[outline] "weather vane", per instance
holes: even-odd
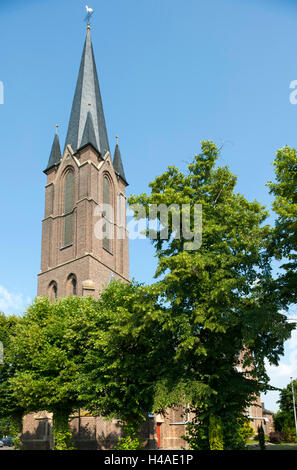
[[[85,22],[86,20],[88,27],[90,24],[90,20],[94,12],[94,10],[87,5],[86,4],[86,8],[87,14],[85,18]]]

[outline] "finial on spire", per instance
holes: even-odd
[[[88,126],[89,130],[93,127],[96,139],[91,140],[91,144],[95,140],[98,151],[104,156],[109,149],[109,145],[100,89],[98,77],[92,45],[91,34],[87,33],[85,40],[81,62],[71,110],[69,123],[65,143],[65,148],[70,144],[74,152],[81,148],[81,144],[86,124],[88,113],[90,113],[93,121],[92,125]],[[91,133],[85,135],[91,135]]]
[[[90,25],[90,21],[92,16],[94,12],[94,10],[87,5],[86,4],[86,8],[87,14],[85,18],[85,20],[87,23],[87,30],[89,31],[91,29]]]
[[[119,136],[116,136],[116,144],[118,145]]]
[[[120,149],[118,142],[119,137],[117,135],[116,138],[116,145],[113,160],[113,166],[116,173],[123,181],[126,185],[128,185],[125,174],[123,166],[123,164]]]
[[[49,170],[54,167],[57,167],[60,163],[62,155],[61,156],[61,151],[60,147],[59,138],[57,130],[58,129],[58,125],[56,125],[56,132],[52,146],[50,155],[48,163],[46,170],[44,170],[45,173]]]

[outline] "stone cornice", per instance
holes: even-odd
[[[109,266],[97,258],[92,254],[88,253],[78,258],[74,258],[70,260],[56,266],[45,271],[40,272],[37,276],[41,276],[50,272],[58,269],[69,264],[87,257],[90,257],[104,266],[115,274],[120,277],[124,280],[128,282],[130,282],[130,280],[126,278],[113,269]]]

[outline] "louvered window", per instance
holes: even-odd
[[[105,207],[104,214],[104,219],[105,219],[102,230],[103,230],[103,246],[106,250],[111,251],[111,244],[112,222],[111,197],[110,190],[110,183],[107,177],[105,176],[103,180],[103,203]]]
[[[45,212],[46,217],[52,215],[53,211],[54,193],[54,185],[52,184],[47,188],[46,195],[46,214]]]
[[[72,171],[69,171],[65,177],[64,200],[64,246],[67,246],[71,244],[73,240],[73,218],[74,196],[74,175]]]

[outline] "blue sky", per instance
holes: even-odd
[[[95,10],[92,35],[111,148],[118,134],[127,178],[130,183],[129,194],[145,192],[150,181],[170,164],[183,169],[195,153],[199,152],[201,140],[210,139],[223,146],[220,164],[228,165],[238,177],[238,190],[250,200],[256,199],[270,208],[271,198],[264,184],[273,177],[272,163],[276,150],[286,144],[295,147],[297,143],[297,107],[289,103],[289,83],[297,78],[297,2],[282,0],[186,0],[182,2],[175,0],[110,0],[106,2],[90,0],[90,4]],[[78,0],[0,0],[1,57],[0,78],[4,85],[4,104],[0,105],[0,194],[2,219],[0,269],[0,309],[9,314],[22,311],[36,294],[37,277],[40,267],[41,221],[43,216],[45,176],[42,172],[47,162],[57,122],[63,146],[85,34],[85,2]],[[155,268],[154,252],[148,240],[131,241],[131,276],[143,282],[151,282]],[[295,332],[286,345],[286,353],[279,368],[268,368],[272,385],[285,386],[291,375],[297,376],[297,336]],[[277,393],[270,393],[264,398],[267,408],[276,409]]]

